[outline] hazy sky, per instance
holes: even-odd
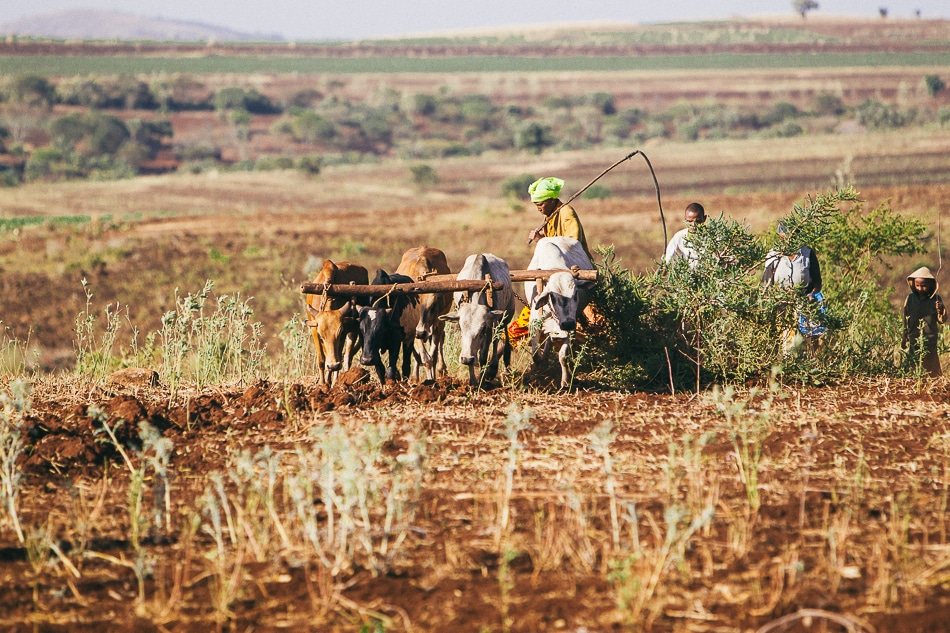
[[[586,22],[644,23],[771,14],[794,15],[791,0],[586,0],[279,0],[84,0],[0,0],[0,25],[25,16],[78,8],[117,10],[138,15],[204,23],[249,33],[276,34],[290,39],[320,40],[373,38],[487,27]],[[891,18],[912,18],[919,9],[923,18],[950,18],[950,0],[817,0],[820,6],[814,15],[848,15],[877,18],[880,7],[887,7]]]

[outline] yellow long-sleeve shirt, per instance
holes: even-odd
[[[545,237],[552,237],[561,236],[573,238],[579,241],[588,257],[592,263],[595,262],[587,243],[583,227],[574,209],[570,205],[565,205],[548,217],[545,225],[544,234]]]

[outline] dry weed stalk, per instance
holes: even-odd
[[[620,546],[620,527],[617,495],[616,490],[617,483],[610,451],[610,445],[616,437],[612,423],[609,419],[603,421],[588,437],[592,451],[601,458],[606,490],[608,497],[613,550],[618,550]]]
[[[703,436],[695,444],[687,435],[682,448],[675,444],[670,444],[668,461],[665,468],[667,497],[663,511],[663,528],[656,521],[650,511],[641,513],[652,531],[654,547],[640,546],[637,538],[638,548],[612,563],[610,578],[615,582],[619,608],[632,625],[646,625],[661,605],[654,602],[663,577],[673,565],[677,565],[682,576],[688,576],[686,552],[694,536],[712,523],[715,513],[718,486],[708,486],[710,475],[703,465],[702,449],[712,436]],[[636,523],[637,519],[631,506],[632,522]]]
[[[529,408],[522,408],[518,403],[512,403],[508,409],[508,415],[505,421],[504,428],[498,431],[508,440],[507,460],[504,467],[504,479],[499,498],[499,522],[496,530],[495,541],[496,549],[500,548],[502,539],[508,534],[510,515],[510,506],[513,489],[514,476],[518,466],[519,457],[523,446],[519,440],[519,434],[525,431],[533,430],[530,420],[535,416],[534,411]]]
[[[230,502],[223,485],[223,479],[219,473],[212,473],[211,480],[200,500],[200,511],[204,518],[196,517],[201,523],[201,531],[212,538],[212,546],[204,555],[210,564],[211,589],[210,593],[216,621],[220,624],[227,622],[233,615],[230,607],[239,594],[242,586],[244,573],[244,561],[247,550],[247,542],[243,530],[237,530],[231,515]]]
[[[755,401],[760,392],[757,388],[751,389],[745,400],[738,400],[734,386],[729,385],[724,389],[714,388],[711,399],[719,413],[725,417],[724,432],[732,442],[739,479],[746,489],[747,499],[751,511],[756,512],[761,504],[759,485],[759,470],[764,442],[773,429],[775,422],[772,418],[772,406],[774,398],[778,393],[779,387],[774,375],[768,392],[760,404],[760,409],[756,410]]]
[[[24,414],[30,409],[29,392],[30,384],[22,381],[16,381],[10,384],[10,394],[4,393],[0,394],[0,459],[0,505],[6,514],[4,523],[9,523],[13,528],[20,543],[24,542],[25,538],[18,515],[18,498],[22,476],[17,460],[25,449],[22,426]]]

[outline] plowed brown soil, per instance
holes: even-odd
[[[62,554],[43,553],[42,563],[6,529],[0,551],[0,622],[10,630],[200,631],[215,627],[227,630],[541,631],[686,630],[748,631],[789,615],[789,631],[842,630],[831,618],[840,617],[856,630],[942,631],[950,612],[947,529],[950,392],[945,384],[881,382],[803,391],[787,385],[770,403],[761,396],[735,398],[771,421],[761,439],[757,489],[762,506],[752,512],[739,470],[743,445],[732,442],[744,418],[726,418],[709,396],[602,393],[585,390],[559,395],[492,389],[477,393],[449,379],[428,385],[397,384],[381,388],[357,371],[333,390],[310,383],[231,385],[170,400],[162,387],[138,390],[113,386],[66,394],[38,385],[27,424],[29,440],[20,513],[24,525],[46,528]],[[330,577],[315,559],[291,551],[263,561],[245,552],[226,616],[214,609],[214,544],[207,532],[188,530],[213,471],[228,475],[242,452],[270,449],[285,459],[311,442],[311,430],[339,423],[354,432],[371,420],[385,419],[393,431],[386,452],[404,454],[413,438],[426,437],[430,447],[419,501],[405,537],[384,573],[355,564]],[[129,527],[129,472],[112,444],[103,441],[88,406],[97,405],[119,429],[118,440],[132,457],[140,444],[134,425],[147,421],[175,444],[170,465],[171,526],[142,538],[150,567],[139,599]],[[658,568],[657,583],[638,612],[630,599],[645,588],[669,534],[669,508],[692,512],[694,502],[710,505],[714,517]],[[505,465],[512,444],[501,433],[511,402],[534,410],[530,429],[522,432],[506,527],[501,531]],[[612,422],[612,492],[591,436],[604,420]],[[637,519],[621,516],[618,543],[612,542],[611,499]],[[148,477],[146,503],[151,508],[156,479]]]

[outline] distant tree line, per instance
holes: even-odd
[[[41,76],[26,75],[10,79],[0,87],[0,185],[14,185],[24,181],[127,177],[152,171],[160,154],[170,157],[166,164],[197,172],[210,167],[236,169],[299,169],[314,174],[325,164],[394,158],[429,160],[481,154],[487,151],[533,153],[611,146],[637,147],[653,137],[686,141],[730,138],[785,137],[831,132],[843,120],[853,120],[870,129],[950,124],[950,107],[903,108],[871,99],[851,107],[835,94],[819,93],[807,109],[782,100],[759,110],[740,109],[717,101],[679,102],[659,111],[617,107],[613,95],[604,92],[547,98],[532,106],[502,103],[480,94],[458,95],[443,87],[433,93],[405,94],[386,88],[364,101],[353,101],[311,88],[302,89],[279,102],[253,88],[229,87],[213,90],[194,77],[179,74],[147,83],[132,75],[71,77],[55,83]],[[237,147],[239,159],[222,162],[223,148],[210,142],[176,143],[170,115],[185,111],[210,111],[233,132],[231,149]],[[275,145],[286,148],[281,155],[251,156],[251,124],[258,116],[268,116],[268,133],[283,138]],[[921,78],[921,91],[933,99],[946,87],[937,74]]]

